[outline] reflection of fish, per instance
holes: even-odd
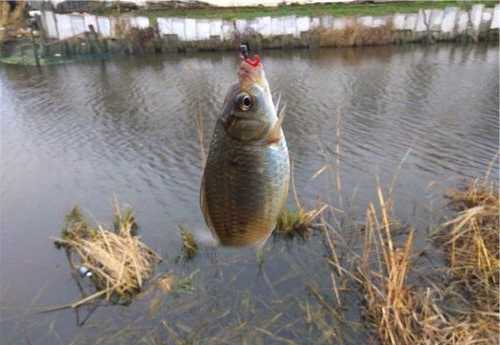
[[[261,62],[257,59],[246,59],[240,64],[239,83],[231,87],[225,99],[222,116],[217,121],[207,159],[201,189],[201,206],[207,224],[223,245],[238,246],[263,243],[269,236],[276,225],[277,217],[287,201],[290,172],[288,150],[281,126],[283,114],[278,117]]]

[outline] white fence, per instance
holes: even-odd
[[[219,19],[203,19],[171,17],[157,19],[158,29],[161,35],[173,34],[183,41],[194,41],[207,40],[215,36],[222,40],[226,40],[238,35],[250,33],[257,33],[265,37],[269,37],[289,34],[299,38],[302,33],[320,27],[326,29],[343,29],[355,22],[366,27],[380,27],[391,21],[395,30],[406,30],[419,33],[431,31],[452,34],[462,34],[469,28],[477,31],[500,28],[500,4],[492,8],[486,8],[481,4],[477,4],[471,7],[470,12],[466,12],[456,7],[449,7],[443,10],[421,10],[416,14],[398,14],[382,17],[364,16],[356,18],[347,18],[327,16],[319,17],[290,16],[278,17],[259,17],[251,20],[241,19],[230,21]],[[42,23],[49,38],[64,39],[84,33],[91,24],[102,37],[115,37],[117,33],[117,26],[129,28],[135,27],[144,29],[152,25],[147,17],[137,16],[106,17],[87,14],[55,14],[51,12],[43,12],[42,17]]]

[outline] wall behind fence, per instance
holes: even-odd
[[[382,17],[364,16],[353,18],[326,16],[316,17],[293,16],[275,17],[259,17],[251,20],[243,19],[232,20],[187,18],[175,17],[158,18],[154,24],[147,17],[137,16],[104,17],[87,14],[57,14],[47,11],[42,13],[42,23],[47,36],[54,39],[66,39],[87,32],[90,24],[101,36],[107,38],[119,38],[120,32],[125,32],[131,28],[145,29],[151,27],[157,28],[160,35],[175,35],[181,41],[204,41],[215,39],[223,41],[230,40],[235,37],[250,34],[258,34],[265,38],[275,36],[288,35],[299,37],[304,33],[317,29],[334,30],[341,30],[356,24],[368,28],[382,27],[391,23],[394,30],[416,33],[435,33],[446,34],[451,38],[464,33],[468,30],[479,32],[500,28],[500,4],[492,8],[487,8],[481,4],[475,4],[468,12],[455,7],[450,7],[443,9],[421,10],[417,13],[403,14],[396,14]]]

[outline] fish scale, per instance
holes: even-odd
[[[219,120],[214,131],[203,179],[202,196],[202,207],[209,226],[216,234],[222,244],[238,246],[266,239],[275,227],[278,215],[287,201],[289,178],[289,160],[285,138],[283,134],[277,143],[269,144],[261,141],[249,144],[233,139],[225,133],[223,123]]]

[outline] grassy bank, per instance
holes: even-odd
[[[327,4],[293,5],[279,6],[275,8],[269,7],[212,8],[214,7],[194,8],[190,9],[184,8],[170,8],[158,10],[147,10],[141,9],[126,13],[137,15],[144,15],[151,18],[162,17],[182,17],[236,19],[237,18],[250,19],[262,16],[287,16],[291,15],[302,16],[320,16],[324,15],[341,16],[359,16],[368,15],[379,16],[397,13],[407,13],[416,12],[420,9],[442,9],[449,6],[456,6],[465,9],[469,8],[474,4],[480,3],[490,7],[494,6],[498,2],[487,0],[485,1],[432,1],[396,2],[377,4]],[[117,15],[124,14],[112,9],[102,9],[97,12],[103,15]]]

